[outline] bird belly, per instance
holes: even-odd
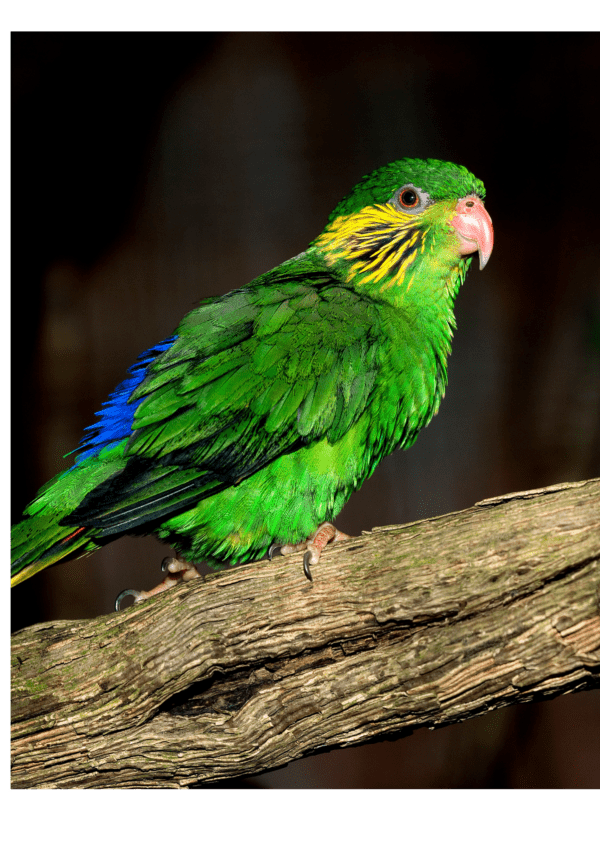
[[[374,468],[375,463],[367,464],[367,452],[357,446],[362,428],[356,426],[333,445],[326,439],[284,455],[238,484],[204,499],[192,508],[163,522],[156,532],[159,537],[165,539],[188,561],[216,563],[227,562],[238,563],[265,557],[271,544],[292,544],[305,540],[323,521],[332,521],[342,508],[354,490],[358,488]]]

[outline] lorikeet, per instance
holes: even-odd
[[[464,167],[437,160],[402,159],[365,176],[334,209],[323,232],[303,252],[237,290],[206,300],[184,318],[173,335],[142,354],[105,404],[80,445],[74,465],[44,486],[13,530],[12,586],[54,563],[91,551],[124,534],[153,534],[172,545],[178,555],[167,563],[174,580],[194,574],[193,562],[244,562],[304,548],[307,578],[327,541],[344,537],[330,523],[387,453],[410,446],[438,409],[447,381],[447,362],[454,325],[453,302],[476,250],[483,269],[494,245],[492,223],[483,203],[484,185]]]

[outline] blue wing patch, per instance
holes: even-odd
[[[131,376],[118,385],[103,405],[101,410],[97,413],[98,421],[84,429],[89,432],[84,436],[75,452],[79,452],[74,465],[96,454],[106,446],[131,436],[135,411],[145,396],[129,404],[129,399],[133,391],[139,386],[146,376],[148,366],[160,354],[169,348],[177,338],[175,334],[142,353],[128,371]]]

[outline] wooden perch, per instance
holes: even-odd
[[[600,686],[600,479],[491,498],[467,510],[405,525],[377,529],[326,549],[310,584],[303,575],[300,555],[226,570],[204,581],[193,581],[126,610],[88,621],[60,621],[28,627],[12,637],[12,787],[175,787],[255,774],[318,751],[459,721],[507,705]]]

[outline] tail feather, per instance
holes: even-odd
[[[11,529],[12,554],[11,559],[11,588],[43,569],[67,558],[84,554],[100,547],[92,538],[93,530],[86,521],[71,520],[70,516],[89,492],[102,483],[120,468],[124,446],[124,441],[109,448],[104,447],[96,457],[90,457],[58,475],[43,486],[25,510],[22,521]]]
[[[12,528],[11,537],[12,556],[11,561],[11,589],[37,572],[67,557],[71,557],[80,549],[82,554],[97,547],[89,538],[84,527],[68,527],[57,524],[55,516],[44,514],[28,517]]]

